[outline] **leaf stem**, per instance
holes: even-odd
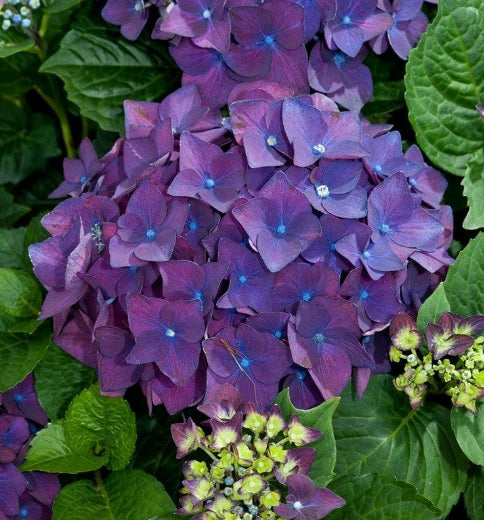
[[[110,505],[110,500],[106,489],[102,478],[100,470],[99,469],[95,471],[94,472],[94,478],[97,486],[102,496],[104,501],[106,504],[110,519],[115,520]]]

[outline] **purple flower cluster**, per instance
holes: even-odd
[[[382,331],[399,311],[415,313],[422,300],[437,284],[451,260],[446,252],[452,236],[452,213],[439,203],[446,184],[441,174],[424,163],[420,150],[413,145],[403,154],[399,133],[358,119],[352,112],[339,112],[334,102],[320,93],[282,99],[280,89],[262,85],[230,106],[230,118],[223,118],[218,110],[204,106],[195,84],[183,87],[159,103],[125,101],[126,137],[117,141],[110,152],[98,160],[88,139],[82,142],[80,160],[65,159],[65,180],[54,195],[71,194],[41,221],[52,237],[28,249],[37,276],[48,291],[40,318],[54,317],[55,342],[77,359],[97,370],[103,394],[119,395],[139,381],[150,405],[164,403],[170,414],[201,401],[209,402],[224,385],[229,384],[262,410],[269,408],[281,386],[289,386],[292,401],[298,408],[309,408],[341,392],[354,372],[360,393],[372,372],[389,369]]]
[[[346,108],[359,111],[372,95],[372,80],[370,70],[363,62],[369,49],[380,55],[390,46],[400,58],[407,59],[409,50],[416,45],[429,22],[422,11],[423,0],[179,0],[175,2],[154,1],[160,16],[152,33],[154,39],[171,40],[170,53],[183,73],[183,85],[194,84],[199,88],[204,104],[215,107],[221,107],[243,96],[243,92],[256,86],[261,81],[284,85],[289,96],[309,93],[309,87],[325,94]],[[104,20],[121,26],[122,35],[136,40],[148,19],[148,10],[143,0],[108,0],[102,12]]]
[[[33,378],[32,374],[15,387],[0,395],[0,520],[24,519],[29,520],[51,520],[51,506],[54,498],[61,488],[56,475],[37,472],[21,473],[17,468],[23,461],[30,440],[39,427],[47,423],[47,416],[38,403],[33,384]]]

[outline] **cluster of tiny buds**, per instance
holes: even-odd
[[[300,447],[319,439],[321,431],[303,426],[295,415],[286,423],[276,405],[268,414],[259,413],[249,404],[244,413],[238,411],[228,420],[213,419],[209,421],[212,431],[208,435],[190,419],[186,423],[172,425],[172,435],[178,449],[177,458],[199,449],[206,454],[205,460],[190,460],[185,462],[183,468],[184,479],[180,502],[182,507],[176,511],[178,515],[194,515],[193,520],[250,520],[254,519],[275,520],[286,518],[282,504],[281,490],[290,485],[292,475],[302,475],[310,482],[306,474],[315,459],[315,449]],[[296,497],[290,507],[295,510],[304,509],[305,505]]]
[[[427,393],[445,394],[451,397],[452,404],[457,407],[464,407],[476,414],[476,401],[484,395],[484,316],[479,315],[463,319],[452,313],[447,312],[442,314],[436,324],[428,324],[426,330],[426,344],[413,319],[404,314],[397,315],[391,323],[390,332],[392,340],[390,351],[390,360],[394,362],[405,362],[402,373],[395,378],[394,383],[396,388],[409,396],[411,407],[416,408],[422,404]]]
[[[3,18],[1,28],[6,31],[13,26],[23,27],[22,28],[27,29],[31,27],[33,22],[32,19],[32,11],[38,9],[41,5],[40,0],[5,0],[3,7],[0,13]]]

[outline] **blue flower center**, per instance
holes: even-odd
[[[376,164],[373,169],[377,173],[381,173],[382,171],[382,167],[378,164]]]
[[[248,512],[252,515],[257,515],[259,511],[259,509],[256,505],[252,504],[251,503],[248,507]]]
[[[270,46],[274,44],[274,37],[271,35],[266,35],[264,38],[264,43],[269,46]]]
[[[382,223],[384,224],[381,224],[379,230],[382,232],[380,233],[386,234],[390,232],[391,230],[390,226],[386,224]]]
[[[202,293],[198,291],[194,293],[194,297],[195,299],[201,301],[201,303],[203,299],[202,294]]]
[[[331,243],[330,246],[330,250],[334,252],[336,250],[336,246],[335,243]]]
[[[325,338],[324,339],[324,335],[321,333],[316,333],[314,337],[315,342],[321,344],[319,343],[323,343]]]
[[[233,485],[234,481],[233,477],[229,476],[225,478],[224,482],[226,486],[229,486]]]
[[[211,11],[209,9],[205,9],[202,13],[202,17],[205,19],[210,19],[211,17]]]
[[[271,134],[266,139],[266,141],[267,145],[271,147],[276,146],[278,141],[276,136]]]
[[[157,233],[152,229],[151,228],[146,231],[146,237],[149,239],[153,239]]]
[[[138,267],[136,266],[130,266],[129,268],[130,272],[135,273],[138,271]]]
[[[302,300],[306,302],[310,301],[312,297],[312,293],[308,291],[304,291],[302,295]]]
[[[134,6],[135,11],[139,12],[143,11],[144,7],[144,3],[143,0],[138,0]]]
[[[302,503],[299,501],[295,501],[293,504],[293,509],[298,510],[302,509],[304,507]]]
[[[198,227],[198,226],[197,222],[193,221],[191,221],[188,226],[190,231],[195,231]]]
[[[418,184],[416,180],[412,178],[409,181],[412,186],[416,186]]]
[[[215,183],[213,179],[207,178],[206,178],[204,182],[204,187],[208,189],[210,189],[214,187]]]
[[[330,193],[328,186],[323,184],[324,185],[317,186],[316,189],[317,196],[324,199],[328,197]]]
[[[87,180],[87,176],[84,176],[80,178],[79,182],[82,184],[84,184]]]
[[[301,369],[296,369],[296,377],[301,381],[305,380],[307,376],[307,370],[300,368]]]
[[[165,331],[165,336],[171,338],[175,337],[176,334],[174,330],[170,328],[167,328]]]
[[[23,518],[26,518],[28,516],[28,512],[27,508],[24,507],[19,510],[19,516]]]
[[[349,15],[345,15],[342,20],[342,23],[346,25],[350,24],[351,22],[351,17]]]
[[[338,52],[334,54],[333,60],[338,67],[344,63],[345,63],[346,59],[345,55],[343,53],[339,52]]]
[[[244,358],[242,358],[240,362],[240,365],[244,368],[248,368],[250,364],[250,361],[248,359]]]
[[[274,332],[274,336],[278,339],[280,339],[282,336],[282,332],[281,330],[277,330]]]
[[[364,300],[365,300],[369,297],[369,293],[365,290],[364,289],[360,291],[360,298]]]
[[[242,284],[246,283],[247,281],[247,279],[245,275],[240,275],[238,279],[238,281]]]
[[[15,401],[20,403],[21,402],[24,400],[24,396],[20,393],[16,393],[14,397]]]
[[[371,255],[369,251],[364,251],[363,253],[363,257],[366,259],[368,259]]]
[[[320,156],[325,153],[326,149],[324,145],[321,143],[320,143],[313,146],[312,149],[313,154],[317,156]]]
[[[280,224],[276,229],[277,234],[282,235],[286,233],[286,226],[284,224]]]

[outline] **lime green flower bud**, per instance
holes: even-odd
[[[259,499],[260,504],[266,507],[270,508],[276,506],[280,504],[280,493],[277,491],[270,491],[268,490],[262,494]]]
[[[263,457],[254,461],[253,466],[256,472],[260,474],[265,473],[269,473],[273,470],[274,462],[268,457]]]

